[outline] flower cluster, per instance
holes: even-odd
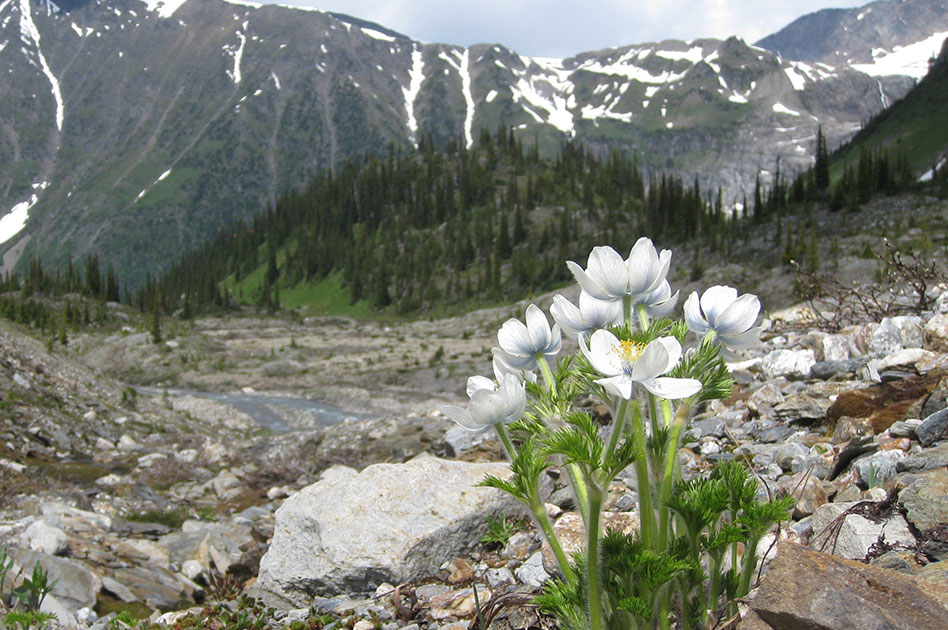
[[[626,324],[631,329],[634,314],[643,329],[650,318],[668,316],[677,304],[679,292],[672,293],[667,277],[672,255],[669,250],[657,251],[650,239],[642,237],[636,242],[625,260],[613,247],[596,246],[588,256],[586,269],[571,260],[566,263],[581,288],[577,306],[560,294],[555,295],[550,311],[555,323],[552,327],[541,309],[534,304],[527,306],[524,321],[513,318],[506,321],[497,333],[498,346],[493,349],[495,381],[476,375],[469,380],[468,394],[471,400],[469,409],[451,406],[444,408],[445,413],[464,428],[481,431],[496,423],[513,421],[520,417],[513,413],[524,393],[524,381],[535,382],[537,370],[546,371],[562,348],[562,333],[577,340],[583,355],[601,377],[594,380],[608,393],[629,401],[635,396],[635,383],[653,395],[672,400],[688,398],[701,391],[702,383],[695,378],[667,377],[679,364],[683,353],[679,339],[666,335],[647,341],[621,339],[613,332]],[[760,310],[758,297],[748,294],[738,297],[738,290],[725,286],[712,286],[700,296],[694,291],[684,303],[684,317],[688,328],[697,335],[718,341],[730,350],[744,350],[758,340],[761,328],[753,327]]]
[[[713,286],[684,300],[684,321],[667,320],[679,301],[667,278],[672,254],[641,237],[624,258],[610,246],[594,247],[584,267],[572,260],[566,263],[580,287],[578,305],[557,294],[550,309],[554,325],[536,304],[527,306],[523,320],[509,318],[499,329],[493,355],[494,379],[473,375],[467,383],[468,407],[444,406],[442,411],[465,429],[482,432],[494,426],[511,459],[511,479],[487,478],[483,484],[506,490],[527,505],[557,559],[562,580],[551,582],[537,601],[566,627],[600,630],[604,627],[652,627],[652,620],[667,628],[672,608],[679,619],[705,623],[735,609],[734,599],[747,593],[754,567],[756,542],[766,527],[785,512],[783,504],[756,505],[754,484],[738,464],[720,468],[706,481],[684,484],[678,468],[678,449],[694,403],[730,395],[731,381],[720,353],[745,349],[758,339],[759,299],[725,286]],[[558,542],[541,498],[539,476],[553,465],[566,472],[586,529],[585,554],[569,559]],[[601,535],[601,517],[608,486],[622,470],[634,464],[638,486],[640,527],[634,538]],[[591,394],[610,407],[612,426],[603,431],[575,401]],[[577,342],[579,353],[561,358],[563,333]],[[740,501],[720,505],[721,496],[740,497]],[[724,549],[730,549],[728,569],[723,562]],[[687,342],[688,331],[697,336],[698,343]]]

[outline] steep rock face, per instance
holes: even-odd
[[[945,37],[948,3],[943,0],[880,0],[861,7],[846,9],[826,9],[803,16],[781,30],[760,40],[756,45],[790,59],[831,64],[871,63],[891,53],[894,49],[908,46],[932,36],[934,32],[941,31],[941,40]]]
[[[784,172],[809,166],[819,124],[832,145],[849,137],[862,122],[908,90],[913,81],[904,75],[878,76],[847,67],[791,61],[737,39],[658,42],[583,53],[563,60],[525,57],[501,45],[458,46],[420,43],[383,27],[339,14],[208,0],[76,0],[59,6],[28,0],[0,1],[0,70],[7,78],[0,87],[0,243],[7,269],[37,252],[53,263],[97,252],[134,282],[163,267],[186,248],[196,246],[230,220],[249,217],[315,173],[391,146],[405,150],[427,133],[438,145],[475,143],[482,129],[511,128],[529,146],[536,138],[542,151],[553,151],[570,137],[601,151],[636,151],[644,168],[673,170],[690,179],[699,172],[704,190],[722,187],[726,204],[742,199],[760,169],[772,170],[778,159]],[[948,16],[933,17],[945,0],[915,0],[909,4],[935,8],[916,12],[912,38],[948,30]]]

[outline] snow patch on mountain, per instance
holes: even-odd
[[[41,182],[32,186],[34,191],[28,200],[14,205],[0,220],[0,244],[7,242],[9,240],[23,229],[29,217],[29,211],[35,205],[39,198],[39,192],[47,188],[49,182]]]
[[[665,84],[681,80],[685,76],[686,72],[678,73],[667,70],[657,75],[653,75],[650,71],[632,62],[643,59],[651,54],[651,50],[632,49],[615,60],[603,63],[596,59],[590,59],[578,65],[577,70],[609,75],[621,76],[627,79],[649,84]]]
[[[470,60],[469,49],[464,48],[463,52],[453,51],[451,56],[443,52],[439,54],[439,57],[448,63],[458,73],[461,80],[462,88],[462,92],[466,105],[466,110],[464,124],[465,141],[468,148],[473,147],[473,123],[475,112],[475,103],[471,91],[472,84],[470,70]]]
[[[674,61],[686,60],[694,64],[702,60],[704,57],[703,49],[700,47],[693,46],[686,51],[670,50],[661,49],[654,52],[655,56]]]
[[[72,22],[70,25],[73,31],[81,38],[84,38],[95,31],[92,27],[81,27]]]
[[[571,136],[574,131],[574,121],[571,109],[576,107],[576,100],[572,93],[574,87],[570,79],[570,72],[563,67],[562,59],[521,57],[521,61],[526,68],[522,71],[513,71],[518,81],[510,87],[514,102],[521,103],[525,111],[533,117],[537,122],[549,124],[564,133]],[[537,110],[544,112],[547,118],[542,117]],[[533,68],[540,68],[540,73],[535,72]]]
[[[374,39],[387,42],[395,42],[396,38],[373,29],[362,26],[361,29],[362,33]]]
[[[226,71],[227,76],[231,78],[235,84],[240,84],[242,79],[241,70],[241,64],[247,38],[244,32],[240,31],[234,32],[240,41],[239,45],[235,46],[224,46],[225,53],[233,57],[234,66],[232,71]],[[243,30],[246,31],[249,23],[246,20],[242,25]]]
[[[424,78],[424,66],[422,50],[415,44],[411,55],[412,65],[409,74],[409,86],[401,88],[405,99],[405,107],[407,118],[407,124],[409,131],[409,138],[412,143],[416,145],[416,135],[418,128],[418,124],[415,117],[414,108],[415,101],[420,91]]]
[[[873,49],[872,54],[873,59],[872,63],[862,64],[851,64],[851,68],[869,75],[879,77],[897,75],[906,75],[920,81],[929,71],[929,60],[937,56],[948,35],[948,31],[936,33],[921,41],[903,47],[897,46],[892,50]]]
[[[157,12],[158,16],[162,18],[168,18],[172,16],[187,0],[141,0],[146,6],[147,10],[153,12]]]
[[[20,0],[21,22],[20,20],[21,40],[26,44],[32,42],[35,47],[38,60],[42,71],[51,83],[51,89],[56,105],[55,119],[57,128],[61,132],[64,118],[64,104],[60,84],[50,68],[40,45],[41,36],[32,19],[30,0]]]
[[[798,117],[801,115],[800,112],[793,110],[778,102],[773,104],[772,109],[774,113],[794,116]]]
[[[250,7],[248,8],[258,9],[264,6],[262,3],[255,2],[248,0],[222,0],[225,2],[236,5]]]

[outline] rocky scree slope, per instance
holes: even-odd
[[[467,497],[474,462],[502,462],[500,445],[487,434],[476,436],[451,425],[426,398],[415,399],[417,408],[381,418],[274,436],[258,435],[245,417],[186,397],[122,399],[123,385],[75,361],[88,352],[77,338],[66,352],[52,352],[9,327],[3,337],[3,501],[0,525],[20,568],[39,562],[59,581],[50,601],[63,623],[100,628],[108,627],[110,606],[136,610],[168,623],[201,623],[210,615],[223,615],[221,607],[191,605],[218,598],[234,609],[237,584],[275,609],[259,611],[267,627],[277,628],[330,611],[354,610],[351,623],[380,623],[385,630],[468,627],[473,610],[473,587],[483,601],[499,595],[519,604],[505,609],[493,628],[542,627],[544,621],[522,603],[554,570],[536,532],[526,528],[497,549],[478,544],[488,514],[516,516],[502,495]],[[732,365],[737,384],[733,397],[701,408],[692,425],[697,438],[680,452],[684,475],[700,474],[719,459],[738,458],[752,466],[770,492],[795,496],[794,520],[766,541],[778,542],[775,557],[741,624],[745,628],[852,627],[851,619],[883,619],[890,627],[939,628],[947,598],[943,588],[948,545],[945,494],[948,434],[948,293],[931,286],[932,309],[919,315],[899,315],[857,323],[834,332],[813,328],[802,307],[768,314],[763,344]],[[468,337],[473,350],[489,344],[505,312],[489,311],[433,329],[427,350],[440,333]],[[636,526],[635,481],[625,474],[609,490],[608,523],[628,530]],[[275,319],[256,343],[237,327],[217,326],[221,340],[251,349],[248,356],[269,357],[276,344],[292,348],[291,337],[278,332]],[[909,248],[939,229],[906,228],[880,206],[861,218]],[[565,538],[578,527],[562,477],[550,477],[548,508]],[[446,363],[423,368],[424,380],[444,380],[438,398],[460,398],[467,366],[448,373],[452,345],[445,335]],[[183,336],[157,349],[143,333],[125,332],[126,343],[177,362],[175,353],[190,346]],[[392,516],[399,510],[437,517],[405,527],[404,545],[391,544]],[[348,387],[377,373],[374,361],[338,361]],[[843,242],[838,272],[856,274],[860,236]],[[378,330],[356,357],[366,359],[385,335],[412,337],[409,330]],[[356,329],[361,324],[312,320],[294,324],[299,327]],[[730,280],[734,267],[711,268],[705,282]],[[85,464],[60,475],[44,475],[46,461],[59,465]],[[236,368],[231,379],[265,370]],[[110,341],[116,361],[128,350]],[[302,368],[285,379],[306,381]],[[394,398],[398,388],[379,388]]]
[[[54,262],[96,251],[134,282],[167,264],[173,255],[201,243],[227,221],[255,214],[284,190],[303,183],[312,174],[387,146],[406,147],[428,133],[439,146],[455,141],[471,144],[481,128],[509,127],[529,145],[536,136],[543,151],[553,151],[565,138],[575,138],[600,150],[637,150],[647,168],[674,169],[688,178],[701,172],[705,191],[721,186],[729,203],[740,199],[760,169],[771,171],[778,157],[788,170],[809,166],[818,124],[832,145],[849,137],[861,123],[908,90],[918,69],[797,62],[735,39],[655,42],[584,53],[565,59],[530,58],[500,45],[424,44],[379,26],[337,14],[220,1],[145,3],[134,0],[100,0],[57,5],[26,0],[0,2],[0,68],[8,79],[0,89],[0,231],[7,269],[37,253]],[[924,39],[948,30],[948,13],[937,11],[941,0],[913,0],[905,4],[919,7],[907,32]],[[852,39],[853,60],[869,36]],[[903,40],[872,44],[887,52]]]

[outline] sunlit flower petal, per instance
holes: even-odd
[[[600,328],[622,324],[622,303],[615,301],[599,300],[585,291],[580,291],[579,308],[561,295],[556,295],[550,310],[555,321],[566,334],[573,337],[586,336]]]
[[[760,303],[756,296],[748,294],[738,297],[738,290],[725,286],[709,287],[700,297],[694,291],[685,302],[684,309],[685,320],[690,330],[701,336],[713,331],[722,344],[732,350],[745,349],[759,338],[760,328],[751,328],[759,315]]]
[[[537,360],[543,356],[549,362],[562,348],[561,332],[558,323],[551,329],[547,318],[536,305],[532,304],[526,308],[526,324],[514,318],[507,320],[502,326],[497,335],[500,348],[494,352],[502,361],[515,370],[531,370],[537,367]]]
[[[633,381],[626,376],[624,375],[605,378],[594,381],[603,386],[607,392],[625,399],[631,399],[633,394]]]
[[[468,378],[467,383],[466,392],[469,398],[473,396],[473,393],[479,389],[487,389],[492,391],[496,389],[497,385],[497,382],[484,376],[476,375]]]
[[[612,247],[602,246],[593,248],[587,260],[587,266],[584,271],[576,262],[568,261],[567,265],[582,289],[596,299],[615,301],[630,295],[636,301],[661,288],[668,272],[671,258],[670,250],[656,251],[650,239],[643,237],[636,242],[625,261]]]
[[[660,286],[667,274],[672,254],[670,250],[663,250],[659,255],[650,239],[642,236],[634,245],[626,262],[629,278],[626,291],[631,295],[646,294],[650,293]]]
[[[647,381],[643,381],[642,384],[646,389],[657,396],[668,399],[677,399],[686,398],[699,392],[702,386],[701,382],[695,379],[684,378],[658,377]]]
[[[451,405],[442,406],[441,411],[465,429],[481,432],[500,422],[510,422],[518,419],[523,415],[526,405],[526,396],[523,383],[513,374],[507,374],[497,388],[478,388],[471,394],[468,409]]]
[[[669,315],[674,309],[680,293],[677,291],[672,295],[670,285],[667,280],[663,280],[654,290],[649,293],[639,295],[632,304],[633,308],[640,304],[644,304],[650,317],[661,317]]]

